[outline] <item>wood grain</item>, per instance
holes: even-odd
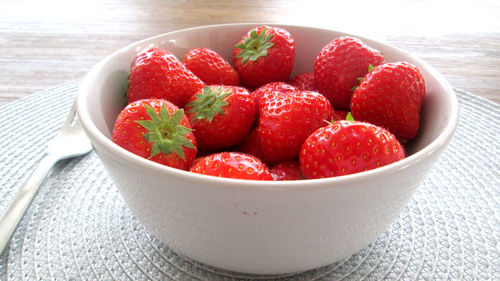
[[[178,29],[203,25],[239,22],[256,22],[300,24],[340,30],[383,40],[412,53],[431,64],[446,77],[453,86],[500,103],[500,1],[383,1],[344,1],[349,3],[330,1],[200,1],[67,0],[5,0],[0,2],[0,106],[36,92],[66,82],[82,78],[96,62],[113,51],[140,39]]]

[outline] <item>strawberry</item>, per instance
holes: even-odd
[[[290,79],[289,84],[295,87],[300,90],[305,91],[317,91],[317,86],[316,88],[314,77],[314,73],[310,72],[312,73],[302,73],[295,76]]]
[[[359,84],[358,78],[364,76],[368,72],[369,64],[376,66],[385,62],[380,52],[367,46],[364,42],[356,38],[345,36],[330,41],[319,53],[314,63],[314,76],[316,85],[319,91],[328,98],[334,108],[343,109],[349,109],[350,100],[353,93],[352,89]]]
[[[374,68],[371,72],[367,74],[360,86],[355,90],[351,102],[351,109],[353,117],[357,120],[369,122],[387,129],[402,141],[415,137],[418,131],[421,107],[425,94],[425,81],[419,69],[410,63],[404,62],[388,63]]]
[[[189,100],[185,108],[189,120],[200,149],[212,151],[233,146],[239,143],[248,135],[253,124],[255,113],[255,106],[252,98],[249,92],[244,88],[235,86],[217,85],[206,86],[192,97]]]
[[[145,99],[128,104],[120,113],[115,122],[112,134],[112,140],[121,147],[135,154],[158,163],[172,167],[185,170],[189,169],[197,153],[196,142],[190,128],[188,119],[184,115],[184,111],[168,101],[159,99]]]
[[[282,162],[276,165],[270,169],[270,173],[274,181],[295,180],[299,180],[304,178],[299,164],[297,161],[288,161],[286,162]]]
[[[335,110],[333,115],[333,119],[331,120],[335,121],[346,120],[346,118],[349,112],[344,110]]]
[[[333,110],[327,99],[322,95],[316,92],[303,91],[290,95],[275,91],[267,92],[261,99],[260,104],[260,119],[258,125],[258,132],[259,142],[265,159],[271,163],[276,163],[295,159],[299,154],[303,142],[314,130],[325,125],[325,120],[330,121],[333,115]]]
[[[269,82],[282,81],[287,81],[292,71],[295,55],[295,44],[291,34],[287,31],[281,28],[266,26],[259,26],[249,31],[234,48],[233,55],[233,64],[240,76],[240,79],[243,85],[251,89],[255,89]]]
[[[200,47],[188,51],[182,59],[182,63],[205,83],[209,85],[216,84],[239,86],[239,76],[235,69],[230,64],[216,52],[210,49]]]
[[[371,124],[357,121],[337,121],[324,127],[318,129],[310,135],[304,143],[302,147],[299,159],[302,171],[305,177],[309,179],[339,176],[344,175],[351,174],[376,168],[395,162],[405,157],[404,149],[395,136],[385,129]]]
[[[199,159],[195,160],[195,164],[191,167],[190,171],[196,173],[207,175],[230,178],[253,180],[273,180],[268,169],[260,160],[255,157],[241,153],[233,152],[222,152],[220,153],[212,154]]]
[[[274,91],[276,91],[288,94],[292,94],[297,93],[298,89],[291,85],[284,82],[271,82],[262,86],[255,90],[251,93],[256,107],[256,115],[255,120],[258,121],[260,113],[260,100],[263,95],[267,92]]]
[[[150,48],[139,53],[135,58],[130,69],[127,99],[129,103],[142,99],[158,98],[167,100],[179,107],[183,107],[188,99],[204,86],[203,82],[180,62],[174,55],[167,51],[157,48]]]
[[[244,140],[242,143],[240,143],[236,149],[236,151],[251,155],[256,157],[261,160],[261,161],[266,162],[263,154],[261,150],[259,141],[258,136],[258,132],[257,128],[254,128]]]

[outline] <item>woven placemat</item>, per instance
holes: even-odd
[[[41,188],[15,233],[9,246],[0,259],[0,280],[268,280],[380,280],[384,279],[427,280],[500,280],[500,144],[500,105],[457,89],[461,112],[460,122],[456,134],[444,154],[430,172],[398,219],[376,242],[341,262],[295,275],[268,276],[234,273],[206,266],[176,253],[144,230],[121,199],[114,184],[107,175],[95,154],[59,163]],[[54,136],[74,100],[79,80],[29,96],[0,108],[0,209],[3,209],[43,155],[47,140]]]

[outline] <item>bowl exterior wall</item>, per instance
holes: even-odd
[[[202,263],[233,271],[264,274],[276,274],[305,271],[338,261],[355,253],[375,240],[397,217],[440,152],[410,168],[376,179],[368,179],[347,184],[312,190],[273,190],[262,192],[242,188],[228,189],[209,182],[204,185],[194,182],[178,181],[165,175],[152,173],[147,169],[131,166],[107,153],[105,149],[96,146],[96,151],[109,174],[117,184],[120,193],[128,206],[146,229],[174,250]]]

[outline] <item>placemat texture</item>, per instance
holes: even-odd
[[[9,247],[0,258],[0,280],[234,280],[380,280],[384,279],[425,280],[500,280],[500,144],[500,105],[457,89],[461,111],[460,121],[456,134],[441,159],[437,162],[398,219],[377,241],[349,258],[334,264],[299,274],[275,276],[250,275],[224,271],[198,263],[176,253],[144,230],[121,199],[114,184],[108,177],[95,153],[59,163],[41,188],[14,235]],[[48,139],[54,136],[73,102],[79,83],[75,81],[30,96],[0,108],[0,209],[4,208],[41,158]]]

